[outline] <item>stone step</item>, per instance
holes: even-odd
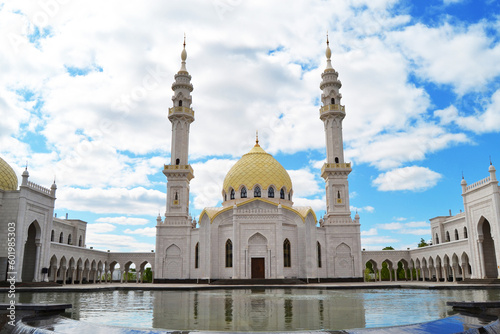
[[[210,282],[211,285],[289,285],[306,284],[305,282],[299,279],[221,279]]]

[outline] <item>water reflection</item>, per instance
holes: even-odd
[[[245,331],[279,331],[296,330],[341,329],[388,326],[423,322],[445,317],[453,314],[451,308],[446,306],[446,301],[477,301],[500,300],[500,290],[429,290],[407,289],[340,290],[300,289],[227,289],[223,290],[177,291],[111,291],[75,292],[17,293],[17,302],[28,303],[72,303],[73,307],[70,315],[72,319],[104,324],[136,327],[184,330]],[[6,294],[0,296],[0,301],[6,302]]]

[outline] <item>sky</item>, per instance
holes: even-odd
[[[235,162],[253,147],[258,129],[260,145],[286,168],[292,178],[295,206],[311,206],[320,218],[326,212],[324,182],[319,173],[326,156],[323,124],[319,118],[321,73],[326,66],[325,49],[328,30],[334,68],[338,71],[346,114],[343,124],[345,159],[354,166],[349,178],[351,211],[360,215],[362,247],[368,250],[416,248],[420,239],[431,240],[429,218],[458,214],[463,208],[460,183],[462,175],[469,184],[487,177],[490,160],[500,166],[500,2],[493,0],[440,0],[418,1],[377,0],[293,1],[194,0],[178,1],[122,1],[18,0],[0,1],[0,155],[20,176],[27,163],[31,181],[49,188],[55,178],[57,187],[56,215],[88,221],[86,247],[116,251],[149,251],[155,248],[156,215],[165,213],[166,179],[162,172],[163,164],[170,162],[171,125],[167,118],[175,72],[179,71],[183,37],[186,33],[187,68],[192,76],[195,122],[191,124],[189,159],[196,177],[191,181],[190,214],[197,220],[204,207],[220,206],[223,177]]]

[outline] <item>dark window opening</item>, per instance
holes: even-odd
[[[270,187],[269,186],[268,193],[268,198],[274,198],[274,188]]]
[[[234,189],[231,189],[230,194],[230,200],[234,200],[235,198],[235,193]]]
[[[55,234],[54,230],[52,230],[51,235],[51,242],[53,242],[55,238]]]
[[[79,242],[78,246],[81,247],[82,247],[82,236],[79,237]]]
[[[291,267],[291,248],[290,241],[287,239],[286,238],[283,244],[284,263],[284,267]]]
[[[197,243],[195,247],[195,268],[199,268],[199,243]]]
[[[230,268],[234,267],[233,266],[232,245],[232,244],[231,240],[228,239],[225,246],[226,255],[225,258],[225,267]]]
[[[254,192],[254,197],[261,197],[261,191],[260,187],[256,186],[258,187],[255,187]]]
[[[459,230],[455,229],[455,240],[459,240],[459,236],[458,231]]]
[[[285,199],[285,192],[283,187],[280,191],[280,199]]]
[[[179,101],[179,106],[182,106],[182,100]]]
[[[468,228],[464,227],[464,238],[468,238],[467,229]]]
[[[176,165],[179,165],[180,163],[180,159],[177,158],[176,161]]]
[[[71,245],[72,239],[72,237],[70,233],[68,236],[68,245]]]
[[[337,157],[335,157],[335,163],[339,163],[339,158]]]
[[[243,198],[247,198],[247,191],[245,187],[244,186],[241,190],[241,196],[239,197]]]
[[[63,232],[60,233],[59,243],[63,243]]]
[[[319,242],[317,242],[317,250],[318,264],[318,268],[321,268],[322,267],[321,250],[321,246]]]
[[[335,99],[333,98],[331,98],[331,104],[335,104]]]

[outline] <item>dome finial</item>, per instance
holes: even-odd
[[[256,146],[260,146],[259,143],[258,134],[258,130],[256,130]]]
[[[186,66],[187,53],[185,48],[186,44],[186,37],[184,33],[183,51],[182,49],[181,56],[181,67],[179,71],[180,72],[187,72]]]
[[[327,33],[327,46],[325,54],[326,54],[327,59],[327,63],[326,70],[330,69],[334,69],[333,68],[331,64],[331,50],[329,46],[328,30]]]

